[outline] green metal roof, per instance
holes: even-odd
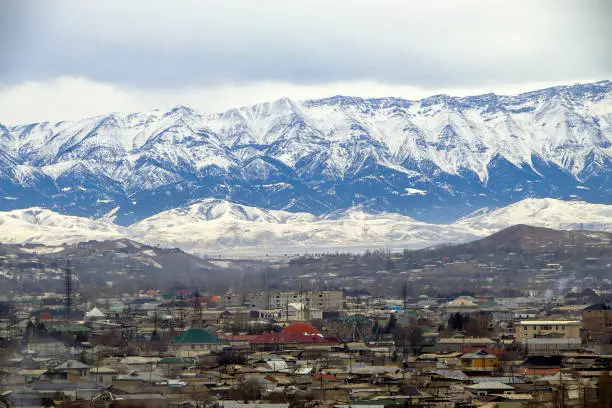
[[[221,343],[218,337],[212,335],[205,330],[200,328],[192,328],[178,335],[173,339],[173,343],[185,343],[189,344],[196,343],[208,343],[206,344],[215,343]]]

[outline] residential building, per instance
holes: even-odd
[[[552,353],[564,350],[580,349],[582,343],[580,335],[581,322],[577,320],[521,320],[516,325],[516,335],[517,341],[528,353]]]
[[[498,358],[494,355],[490,354],[483,350],[479,350],[474,352],[470,353],[463,354],[460,358],[463,367],[467,369],[478,370],[487,370],[492,369],[498,366],[499,364]]]
[[[282,292],[278,291],[268,292],[260,291],[262,292],[234,293],[227,293],[221,297],[221,304],[224,306],[241,306],[245,305],[260,309],[283,309],[292,303],[300,303],[308,305],[309,309],[332,310],[341,310],[343,305],[343,295],[342,291],[300,291]]]
[[[220,350],[223,347],[219,338],[209,333],[205,330],[201,328],[191,328],[173,339],[170,345],[170,350],[180,357],[194,357],[199,355],[206,354],[212,351]]]
[[[468,314],[479,310],[479,306],[472,298],[468,297],[458,297],[444,306],[448,314],[461,313]]]
[[[612,307],[605,303],[598,303],[586,307],[582,312],[582,321],[585,337],[589,340],[599,341],[605,333],[612,333]]]
[[[119,373],[118,371],[112,368],[103,366],[101,367],[92,367],[89,373],[90,379],[98,383],[106,386],[110,386],[114,380],[116,380]]]

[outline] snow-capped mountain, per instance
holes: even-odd
[[[548,199],[528,199],[494,211],[483,210],[450,224],[431,224],[415,220],[407,216],[393,213],[368,214],[361,206],[320,216],[307,213],[267,210],[241,205],[218,199],[202,199],[180,208],[165,211],[126,227],[117,226],[108,218],[95,220],[65,215],[37,208],[0,213],[0,242],[13,243],[39,243],[49,245],[58,245],[95,239],[100,240],[127,238],[154,246],[175,247],[194,253],[224,253],[230,255],[250,255],[315,252],[339,250],[356,251],[377,247],[392,248],[420,248],[443,243],[461,243],[484,237],[507,227],[518,224],[530,224],[557,229],[575,229],[582,228],[612,232],[612,206]]]
[[[402,215],[385,213],[367,214],[359,207],[328,215],[316,216],[308,213],[266,210],[240,205],[217,199],[206,199],[183,208],[168,210],[131,225],[128,229],[131,238],[150,244],[159,244],[163,246],[176,246],[190,252],[216,252],[251,253],[280,252],[285,253],[327,251],[331,248],[362,249],[391,245],[395,247],[420,247],[443,242],[461,242],[481,236],[445,225],[427,224]]]
[[[565,201],[553,199],[527,199],[496,210],[483,209],[472,215],[461,219],[452,224],[456,227],[473,231],[483,230],[487,234],[507,227],[512,225],[521,224],[564,230],[582,229],[587,230],[612,231],[612,206],[608,205],[587,203],[583,201]]]
[[[76,243],[94,239],[101,241],[126,237],[125,228],[104,220],[96,220],[80,217],[64,215],[47,209],[33,207],[28,209],[16,210],[5,212],[0,212],[0,242],[12,244],[36,243],[52,246],[67,243]]]
[[[166,210],[184,206],[195,200],[212,197],[262,208],[321,215],[360,205],[370,212],[395,212],[430,222],[450,221],[485,206],[496,208],[529,197],[551,197],[612,204],[612,81],[555,87],[514,96],[484,95],[463,98],[439,95],[415,101],[395,98],[366,99],[339,96],[325,99],[296,102],[287,98],[219,113],[203,113],[183,106],[167,111],[125,114],[114,113],[74,122],[44,123],[0,127],[0,210],[44,206],[66,214],[99,217],[114,209],[117,223],[127,225]]]

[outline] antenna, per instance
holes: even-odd
[[[70,320],[71,316],[73,290],[72,283],[72,272],[70,263],[70,259],[66,263],[66,267],[64,270],[65,300],[64,298],[65,304],[66,320]]]
[[[200,294],[198,289],[196,287],[196,290],[194,294],[193,315],[192,320],[192,327],[199,327],[201,326],[202,318],[202,309],[200,299]]]
[[[157,307],[155,307],[154,312],[154,329],[151,335],[151,340],[157,340],[158,338],[158,334],[157,330],[158,328],[158,324]]]

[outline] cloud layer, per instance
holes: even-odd
[[[220,106],[229,101],[247,103],[270,98],[271,91],[288,91],[274,96],[315,97],[320,89],[363,95],[397,89],[394,95],[412,97],[401,92],[446,90],[455,94],[467,89],[519,89],[535,83],[559,83],[610,78],[612,71],[612,29],[609,24],[612,8],[606,0],[564,1],[405,1],[312,0],[303,2],[230,0],[216,1],[65,1],[43,2],[26,0],[4,3],[0,17],[0,50],[5,59],[0,66],[0,123],[36,117],[4,110],[7,104],[22,111],[29,107],[45,114],[38,99],[47,98],[63,107],[65,114],[84,111],[91,114],[99,110],[140,110],[156,100],[185,99],[175,103],[190,103],[207,108],[211,94]],[[49,118],[55,117],[54,108],[49,108]]]

